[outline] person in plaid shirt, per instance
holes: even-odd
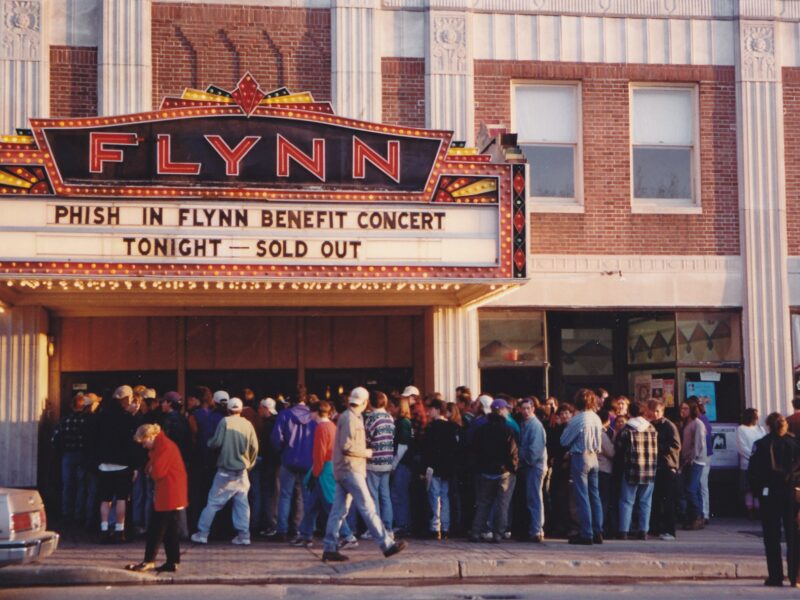
[[[657,431],[646,418],[646,406],[638,401],[630,406],[630,418],[620,433],[617,442],[616,454],[623,457],[623,475],[620,492],[619,513],[619,539],[628,539],[634,505],[638,496],[638,524],[639,530],[636,538],[643,540],[647,538],[657,464]]]

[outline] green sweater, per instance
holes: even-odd
[[[233,471],[250,470],[255,464],[259,448],[256,432],[251,423],[239,415],[235,414],[224,418],[218,425],[213,436],[208,442],[209,448],[220,448],[220,452],[216,467]]]

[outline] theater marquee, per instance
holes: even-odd
[[[491,281],[523,279],[526,271],[526,221],[523,165],[490,163],[490,157],[451,145],[451,133],[362,122],[334,115],[329,104],[316,102],[307,94],[292,94],[283,89],[265,94],[248,73],[231,93],[214,87],[205,91],[187,90],[181,98],[166,98],[158,111],[124,116],[77,119],[32,119],[32,131],[0,138],[0,273],[51,277],[85,275],[138,277],[232,275],[251,278],[404,279]]]

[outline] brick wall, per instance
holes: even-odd
[[[736,255],[740,252],[738,214],[734,67],[689,66],[615,65],[498,61],[475,61],[475,122],[511,122],[510,79],[525,79],[580,81],[582,86],[583,138],[584,214],[531,214],[531,253]],[[697,83],[699,87],[701,182],[702,215],[633,215],[630,207],[629,82]]]
[[[788,235],[788,255],[800,255],[800,68],[783,68],[784,121],[784,142],[785,164],[787,221]]]
[[[50,46],[50,114],[54,117],[84,117],[97,115],[97,49],[93,47],[63,46]]]
[[[316,100],[331,100],[331,39],[330,10],[299,9],[230,5],[154,3],[152,11],[153,87],[154,106],[159,106],[164,95],[179,95],[185,87],[204,88],[210,83],[226,89],[232,89],[246,70],[251,71],[266,92],[285,85],[293,92],[310,91]]]
[[[382,101],[383,107],[382,122],[388,124],[421,127],[425,127],[425,83],[424,58],[382,58]]]

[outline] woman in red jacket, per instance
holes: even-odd
[[[146,424],[138,427],[133,439],[149,451],[149,461],[144,471],[154,480],[154,510],[147,532],[145,554],[144,560],[140,563],[126,565],[127,570],[138,571],[175,572],[180,561],[179,534],[179,511],[188,505],[188,491],[186,470],[178,446],[163,433],[158,424]],[[156,568],[154,561],[163,540],[167,561]]]

